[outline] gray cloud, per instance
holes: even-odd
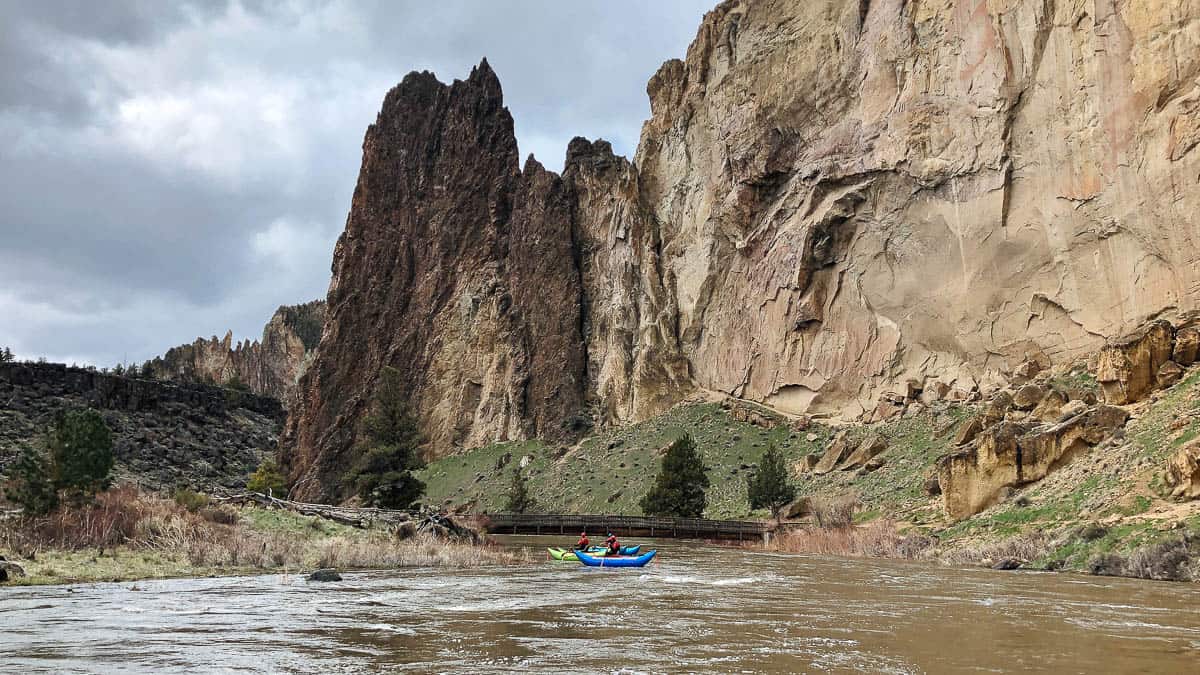
[[[324,296],[333,245],[343,225],[360,158],[362,136],[387,90],[411,70],[432,70],[444,81],[463,77],[485,55],[501,78],[523,153],[534,153],[548,168],[560,167],[571,136],[607,137],[618,151],[631,155],[648,108],[644,84],[664,59],[682,56],[711,0],[602,3],[531,0],[514,4],[452,0],[437,3],[317,0],[166,3],[149,0],[103,3],[43,0],[37,3],[0,3],[0,341],[22,356],[110,365],[121,360],[141,361],[175,344],[232,328],[238,337],[255,337],[275,306]]]

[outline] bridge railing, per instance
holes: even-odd
[[[696,518],[683,518],[597,514],[593,515],[567,514],[532,514],[499,513],[495,514],[481,514],[481,518],[486,518],[489,531],[496,533],[563,534],[578,530],[611,531],[616,533],[671,537],[722,538],[755,538],[775,529],[772,524],[761,521],[735,520],[715,520]]]

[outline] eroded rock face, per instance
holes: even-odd
[[[1111,341],[1099,352],[1096,375],[1107,403],[1119,405],[1135,402],[1143,398],[1157,386],[1157,372],[1171,357],[1173,349],[1174,330],[1171,324],[1163,319],[1149,323],[1123,338]]]
[[[1182,447],[1169,458],[1164,477],[1166,485],[1170,488],[1174,497],[1185,500],[1200,499],[1200,442],[1194,441]]]
[[[314,301],[306,304],[279,307],[265,327],[260,341],[246,340],[235,345],[230,331],[219,341],[215,336],[207,340],[199,338],[193,343],[169,349],[164,356],[151,362],[155,376],[182,382],[208,382],[221,384],[237,380],[256,393],[276,398],[287,404],[291,399],[300,376],[308,366],[319,343],[325,316],[325,301]]]
[[[1036,426],[1026,422],[1002,421],[982,431],[971,446],[942,458],[938,464],[938,480],[947,515],[956,520],[974,515],[996,502],[1006,489],[1037,481],[1109,437],[1124,425],[1130,415],[1124,409],[1100,404],[1058,423]]]
[[[602,424],[654,415],[694,389],[719,392],[796,413],[896,415],[887,393],[939,381],[953,397],[986,396],[1010,379],[1074,359],[1146,320],[1200,306],[1200,265],[1196,265],[1200,122],[1200,34],[1191,0],[1148,0],[1107,5],[1021,0],[993,3],[730,0],[707,14],[685,60],[667,61],[647,84],[651,107],[633,164],[614,156],[604,142],[572,141],[562,178],[517,165],[516,146],[494,73],[483,67],[466,82],[443,86],[427,74],[411,74],[387,99],[364,144],[364,162],[347,226],[335,254],[328,333],[290,430],[297,474],[344,460],[380,366],[395,365],[406,373],[434,455],[467,445],[545,433],[586,406]]]
[[[581,304],[583,294],[573,237],[573,202],[569,184],[531,159],[520,169],[512,118],[503,106],[499,81],[485,60],[466,80],[444,86],[430,73],[412,73],[388,94],[363,143],[363,163],[346,227],[335,249],[326,328],[318,358],[303,378],[301,397],[285,434],[292,452],[285,456],[304,496],[338,496],[341,473],[352,459],[358,421],[367,409],[383,366],[399,369],[426,437],[428,457],[497,440],[559,436],[565,420],[582,412],[587,385]]]

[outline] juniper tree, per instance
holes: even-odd
[[[373,402],[372,410],[363,421],[362,455],[347,477],[356,493],[369,505],[398,509],[410,509],[424,492],[425,485],[412,474],[423,466],[418,454],[422,439],[415,417],[410,413],[399,371],[386,366],[381,373],[380,384]]]
[[[535,507],[535,501],[529,491],[525,474],[518,465],[514,468],[512,481],[507,496],[506,511],[513,513],[528,513]]]
[[[770,444],[763,456],[755,473],[747,479],[747,484],[749,501],[751,509],[768,508],[774,519],[778,520],[783,509],[795,499],[797,489],[789,480],[787,468],[783,457],[774,444]]]
[[[26,513],[32,515],[41,515],[52,511],[58,504],[58,495],[51,479],[50,462],[46,456],[29,445],[24,445],[11,473],[6,493],[7,498],[23,507]]]
[[[112,433],[104,420],[97,411],[89,408],[64,412],[58,416],[47,437],[50,458],[51,480],[56,489],[65,491],[77,500],[91,497],[97,492],[110,486],[110,473],[114,464]]]
[[[686,434],[669,446],[664,458],[661,469],[652,488],[640,501],[641,509],[648,515],[687,517],[700,517],[706,506],[706,490],[710,484],[706,467],[696,449],[692,438]]]

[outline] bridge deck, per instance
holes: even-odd
[[[546,514],[518,514],[504,513],[478,516],[491,534],[548,534],[573,535],[579,531],[610,532],[623,536],[646,536],[672,538],[731,539],[748,540],[758,539],[775,530],[775,525],[762,521],[734,520],[728,521],[690,518],[649,517],[610,515]]]

